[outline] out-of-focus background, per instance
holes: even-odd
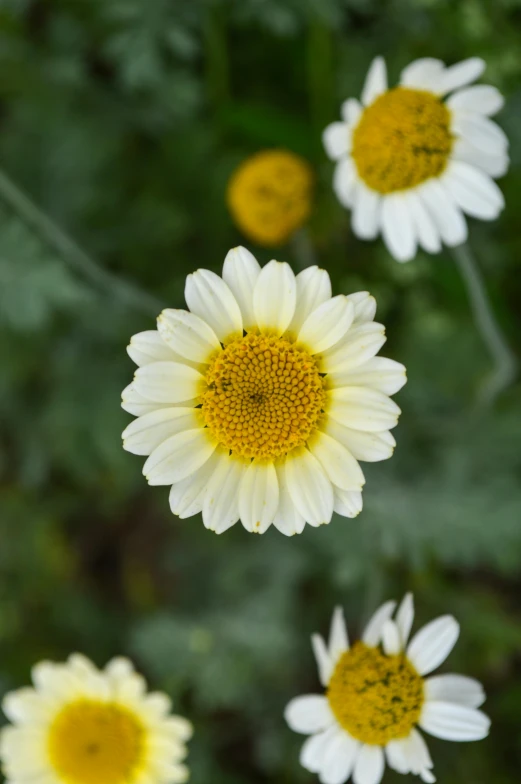
[[[189,759],[194,784],[305,783],[315,779],[298,766],[299,738],[286,727],[281,714],[289,697],[319,688],[308,639],[312,630],[326,631],[333,604],[343,603],[353,637],[379,601],[414,589],[420,622],[450,611],[461,621],[463,634],[444,671],[463,671],[482,680],[490,697],[485,706],[493,721],[491,737],[473,745],[430,741],[439,782],[498,784],[519,781],[521,702],[521,404],[519,383],[510,387],[490,410],[475,410],[475,398],[492,365],[476,331],[462,282],[449,252],[396,264],[380,242],[364,243],[351,236],[348,217],[331,194],[332,167],[321,149],[320,134],[346,97],[359,94],[369,62],[378,52],[386,56],[392,81],[412,58],[431,55],[452,63],[476,54],[487,59],[485,79],[508,97],[498,120],[512,141],[512,167],[501,183],[507,207],[499,222],[470,224],[470,241],[486,279],[495,312],[513,348],[519,349],[521,310],[521,200],[521,2],[517,0],[75,0],[0,0],[0,394],[2,413],[0,471],[0,692],[27,683],[32,662],[81,650],[101,665],[114,654],[130,654],[155,688],[168,691],[197,728]],[[251,152],[280,146],[306,157],[316,173],[315,204],[307,230],[319,263],[331,272],[335,293],[369,289],[378,299],[378,319],[386,324],[389,338],[383,353],[407,364],[409,383],[396,398],[403,410],[393,459],[364,466],[367,478],[363,514],[287,539],[274,530],[256,538],[237,525],[220,538],[205,530],[199,517],[181,522],[169,513],[167,488],[149,488],[141,474],[143,460],[122,451],[120,433],[131,418],[120,409],[120,394],[134,373],[125,349],[131,335],[151,327],[162,304],[183,308],[184,276],[201,265],[219,272],[228,248],[244,243],[264,262],[273,257],[302,266],[302,245],[294,241],[274,251],[256,247],[234,228],[223,198],[230,173]],[[89,276],[88,263],[68,238],[115,276],[132,282],[142,293],[133,300],[116,282]],[[387,771],[385,781],[403,780]]]

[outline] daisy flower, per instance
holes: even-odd
[[[292,700],[286,708],[285,717],[291,729],[310,736],[303,745],[300,760],[305,769],[318,773],[321,784],[342,784],[352,776],[354,784],[380,784],[386,763],[397,772],[418,774],[424,782],[434,782],[433,767],[427,746],[417,727],[438,738],[455,741],[480,740],[488,734],[490,722],[487,716],[477,709],[485,700],[480,682],[465,676],[452,674],[426,677],[446,659],[459,636],[459,623],[450,615],[443,616],[427,624],[408,641],[414,616],[412,595],[407,593],[392,621],[392,616],[396,605],[394,601],[387,602],[376,611],[359,640],[350,647],[341,607],[334,611],[328,645],[318,634],[312,637],[321,682],[326,689],[326,695],[305,695]]]
[[[239,520],[249,532],[264,533],[272,523],[285,535],[301,533],[306,522],[313,526],[330,522],[333,512],[352,518],[361,511],[364,479],[358,460],[377,461],[391,457],[395,443],[389,429],[396,426],[400,410],[389,397],[405,384],[405,367],[391,360],[375,356],[385,341],[384,327],[374,322],[375,300],[366,292],[332,297],[329,275],[314,265],[295,275],[287,263],[272,261],[262,268],[251,253],[240,246],[228,252],[221,276],[202,268],[186,278],[185,297],[189,310],[165,309],[158,318],[157,330],[134,335],[127,352],[139,367],[131,384],[123,391],[123,408],[138,418],[123,431],[124,449],[147,457],[143,471],[150,485],[171,485],[170,504],[173,513],[185,518],[202,511],[205,527],[220,534]]]
[[[227,202],[234,221],[243,234],[261,246],[272,247],[284,244],[307,220],[311,211],[313,178],[311,169],[307,161],[291,152],[284,150],[265,150],[249,157],[236,169],[229,181],[227,192]]]
[[[503,195],[493,179],[502,176],[508,168],[508,140],[500,127],[489,118],[503,107],[503,98],[495,87],[482,85],[470,86],[483,72],[485,64],[481,58],[472,58],[447,68],[439,59],[427,58],[414,61],[403,71],[398,87],[388,88],[385,61],[378,56],[370,66],[360,102],[352,97],[342,105],[342,121],[329,125],[322,136],[326,152],[336,163],[333,185],[337,196],[342,205],[352,210],[352,229],[359,238],[371,240],[381,232],[390,253],[400,262],[414,258],[418,246],[430,253],[437,253],[443,244],[456,247],[467,239],[467,226],[463,213],[484,220],[496,219],[504,205]]]
[[[32,675],[34,686],[8,693],[3,700],[3,711],[12,724],[2,730],[0,740],[0,755],[7,784],[152,784],[175,784],[188,780],[188,769],[182,762],[187,752],[185,742],[191,737],[192,727],[186,719],[171,714],[171,701],[163,693],[147,693],[144,679],[134,671],[132,664],[124,658],[112,659],[102,672],[82,655],[74,654],[63,664],[41,662],[34,667]]]

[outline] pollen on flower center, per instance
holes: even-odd
[[[336,666],[328,686],[327,696],[332,710],[339,724],[358,740],[367,744],[384,745],[391,740],[406,737],[418,721],[424,700],[423,680],[403,654],[386,656],[377,648],[368,646],[358,641],[353,647],[342,655]]]
[[[143,752],[144,728],[137,718],[128,710],[118,705],[85,699],[81,699],[67,705],[58,713],[49,730],[48,749],[50,761],[61,780],[71,784],[127,784],[139,765]]]
[[[450,114],[445,104],[434,95],[426,91],[397,87],[382,94],[364,112],[353,134],[352,155],[361,178],[370,188],[383,194],[415,187],[429,178],[439,176],[446,166],[452,147],[453,140],[450,130]]]
[[[210,364],[206,377],[206,389],[202,396],[202,413],[206,424],[218,441],[235,454],[248,458],[277,459],[305,442],[314,430],[323,409],[325,397],[324,382],[313,357],[286,339],[252,334],[231,342]]]

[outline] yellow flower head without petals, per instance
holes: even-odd
[[[259,245],[270,247],[284,244],[297,229],[305,223],[310,214],[313,179],[311,168],[306,161],[293,153],[283,150],[266,150],[249,157],[236,169],[229,181],[227,193],[227,202],[235,223],[244,234]]]

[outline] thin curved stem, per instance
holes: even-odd
[[[488,406],[492,405],[499,394],[512,383],[517,373],[517,360],[509,346],[494,315],[483,278],[469,245],[465,243],[451,250],[466,287],[477,328],[494,361],[495,369],[480,390],[479,400],[480,404]]]
[[[301,270],[317,264],[315,251],[307,229],[304,226],[295,232],[291,239],[291,244],[296,264]]]
[[[156,298],[125,280],[107,271],[100,266],[84,251],[48,216],[27,197],[21,189],[0,169],[0,196],[22,220],[40,236],[43,241],[53,248],[67,263],[95,285],[110,290],[124,302],[147,315],[157,316],[163,306]]]

